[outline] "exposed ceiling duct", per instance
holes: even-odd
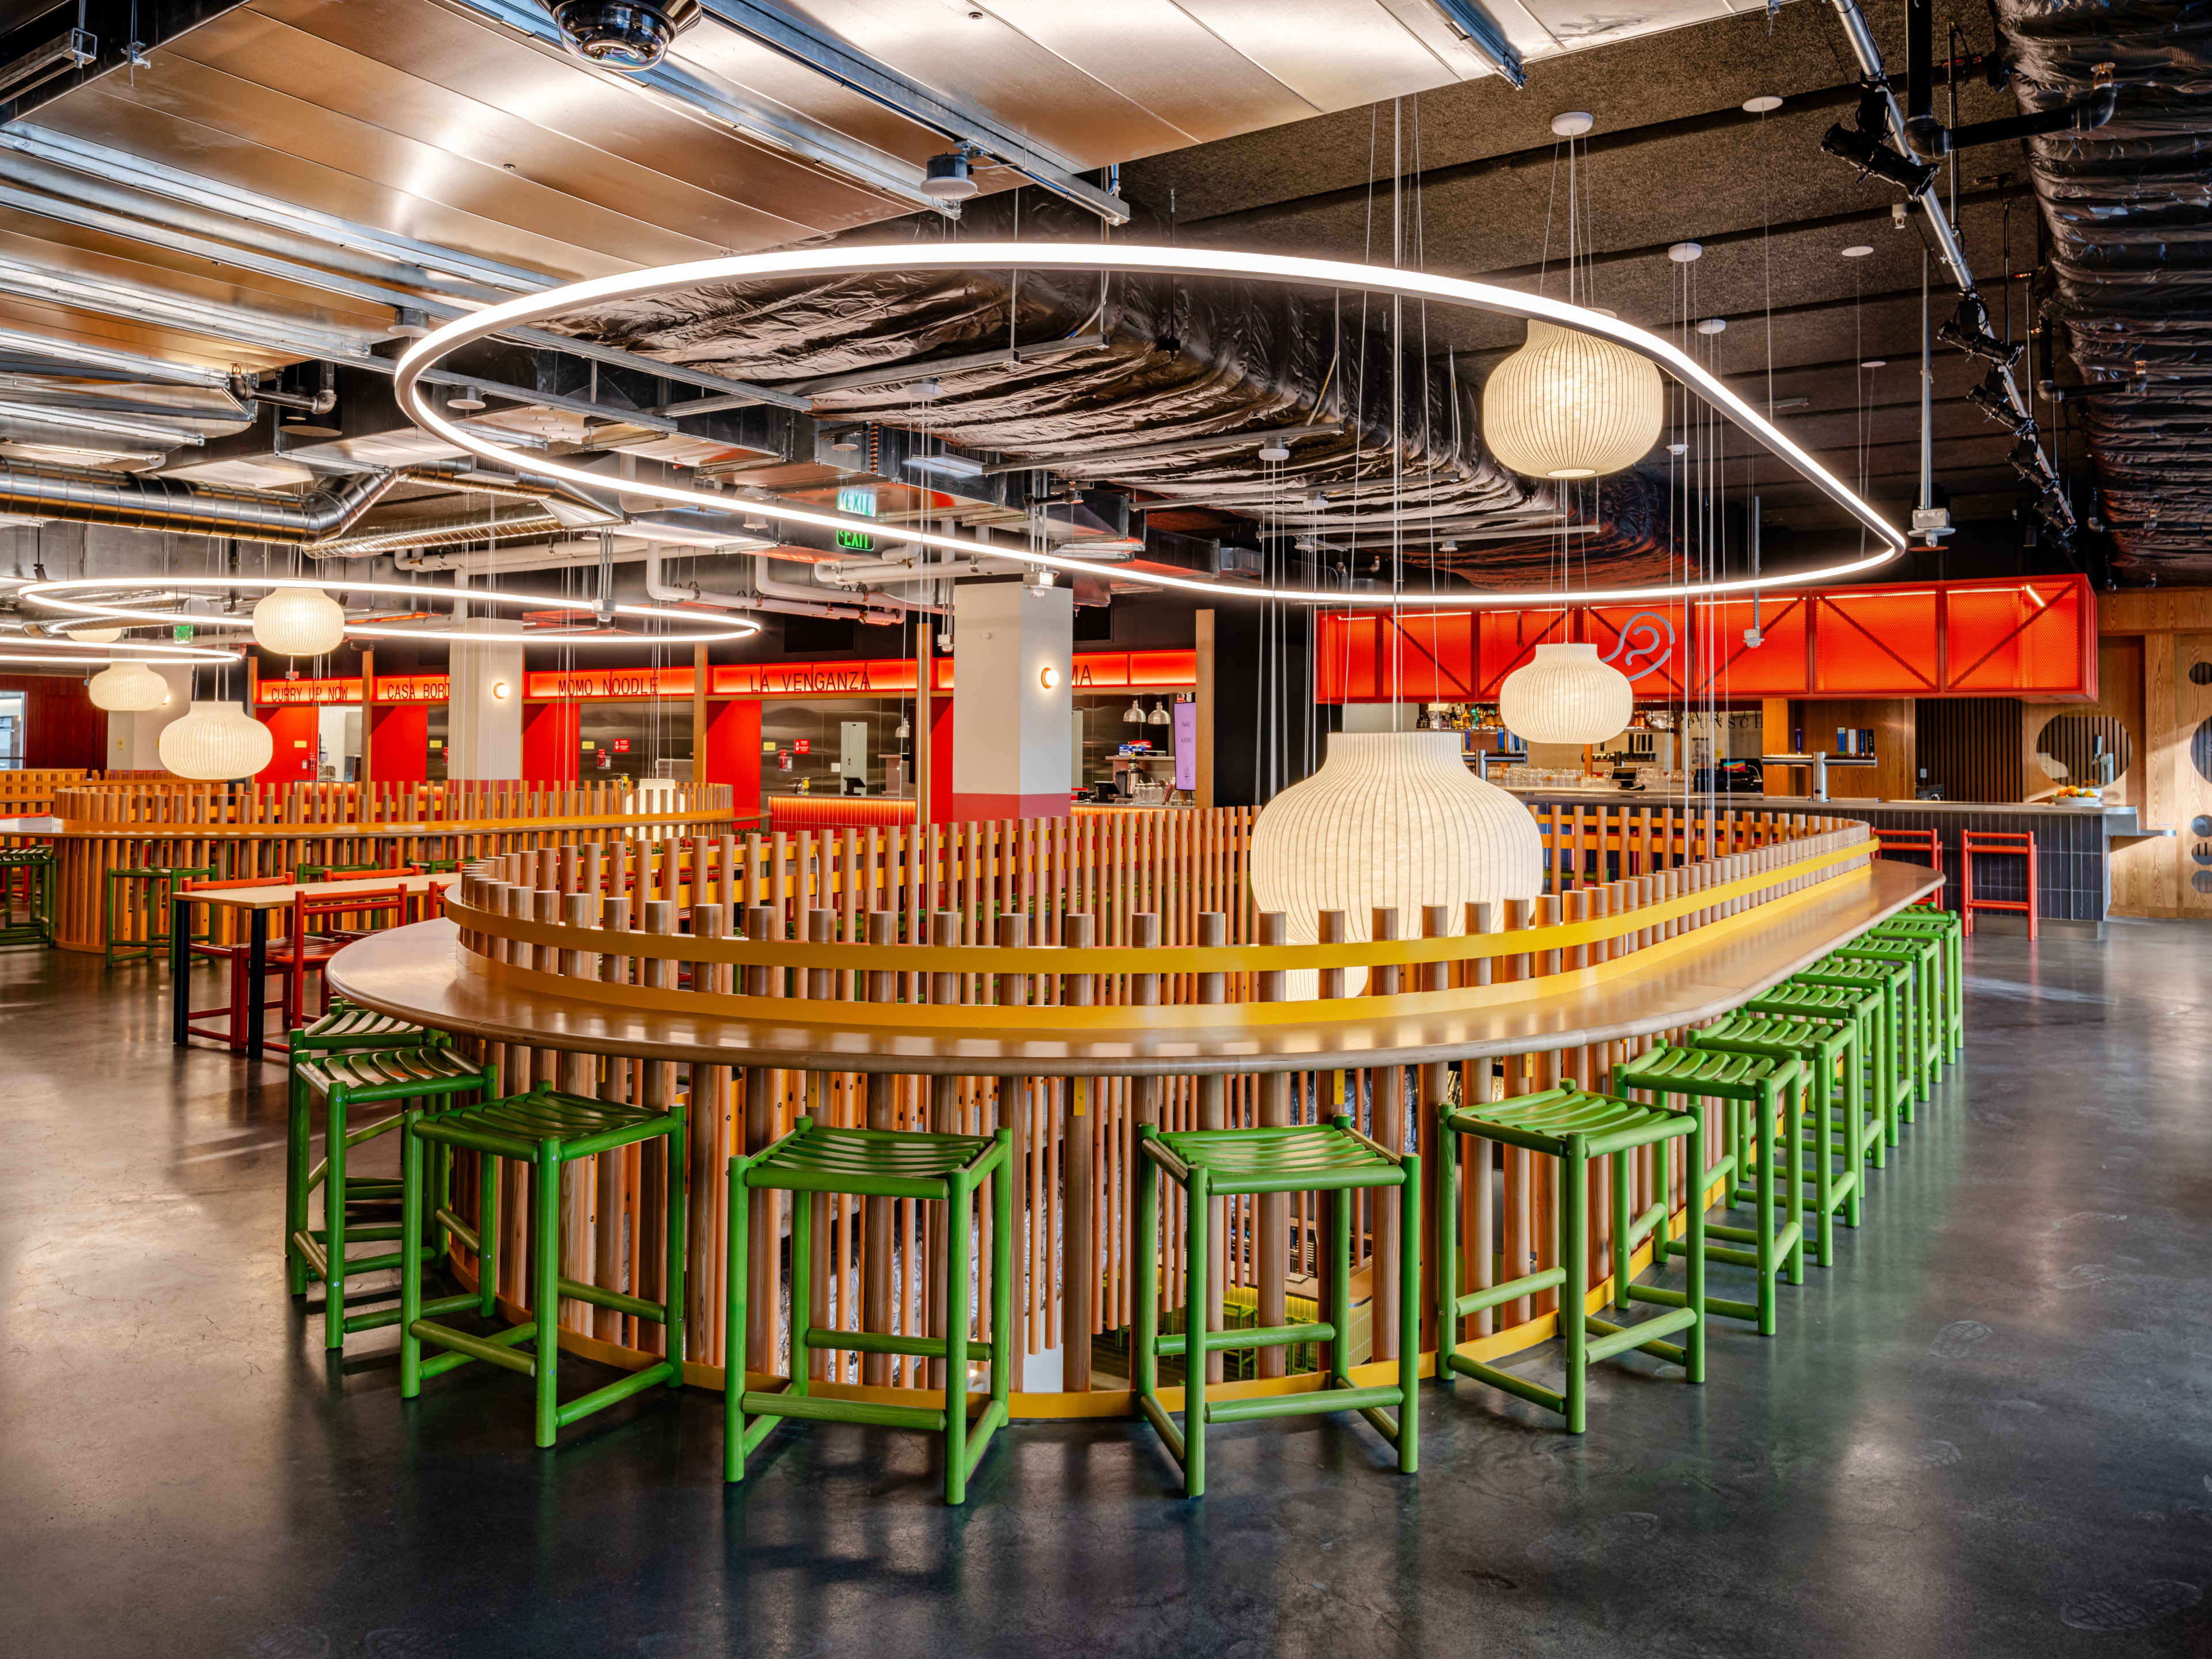
[[[2048,232],[2057,292],[2045,313],[2063,325],[2071,355],[2085,381],[2086,427],[2119,567],[2137,574],[2166,573],[2200,580],[2212,569],[2212,16],[2175,0],[2114,0],[2093,7],[2061,8],[1996,0],[2023,110],[2061,108],[2106,83],[2118,88],[2116,113],[2095,131],[2048,134],[2029,142],[2033,171]]]
[[[1496,532],[1538,539],[1565,521],[1596,525],[1582,542],[1590,580],[1644,580],[1664,572],[1666,557],[1652,532],[1656,492],[1630,474],[1597,491],[1535,484],[1491,461],[1476,440],[1475,386],[1459,378],[1449,355],[1430,348],[1419,307],[1391,307],[1354,293],[1332,298],[1255,283],[977,271],[708,287],[605,307],[568,319],[565,325],[641,352],[776,383],[865,377],[814,396],[824,427],[878,423],[925,436],[904,459],[905,480],[962,494],[964,479],[1007,477],[1009,506],[1045,508],[1063,496],[1050,473],[1104,477],[1128,489],[1160,528],[1203,532],[1236,520],[1326,555],[1407,543],[1410,555],[1459,567],[1485,586],[1536,580],[1557,556],[1547,541],[1497,542]],[[1081,230],[1068,211],[1030,204],[1022,215],[1024,234],[1072,237]],[[1041,361],[1029,346],[1084,335],[1105,337],[1103,348]],[[1022,361],[969,368],[981,346],[1023,343]],[[1484,540],[1480,551],[1440,550],[1462,534]],[[1394,362],[1391,328],[1404,330]]]
[[[398,476],[389,471],[362,474],[341,484],[295,496],[184,481],[13,461],[0,461],[0,512],[172,533],[226,537],[294,546],[334,535],[351,524],[390,489]]]

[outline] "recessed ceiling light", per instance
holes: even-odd
[[[1862,360],[1860,367],[1863,368],[1873,369],[1887,366],[1887,360],[1877,358]]]
[[[1764,114],[1780,107],[1784,100],[1781,97],[1772,94],[1758,94],[1743,101],[1741,107],[1745,112],[1758,114]]]
[[[1571,111],[1555,115],[1551,123],[1551,128],[1556,136],[1565,137],[1581,137],[1589,132],[1595,125],[1594,116],[1587,112]]]
[[[1855,245],[1841,249],[1841,257],[1847,258],[1859,258],[1869,256],[1875,251],[1870,245]]]

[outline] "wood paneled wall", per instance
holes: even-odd
[[[1835,751],[1838,727],[1872,728],[1877,763],[1873,769],[1835,769],[1829,773],[1829,795],[1832,799],[1913,799],[1917,769],[1917,722],[1913,699],[1850,699],[1792,702],[1789,706],[1791,727],[1802,727],[1808,749]]]
[[[2026,798],[2019,739],[2024,717],[2021,700],[2009,698],[1919,699],[1916,706],[1917,768],[1929,786],[1942,785],[1947,801],[2015,802]]]
[[[2100,597],[2100,667],[2106,690],[2096,712],[2118,714],[2135,740],[2132,763],[2121,781],[2120,799],[2138,807],[2143,828],[2172,830],[2173,835],[2124,842],[2115,849],[2112,908],[2117,915],[2212,919],[2212,588],[2136,590]],[[2127,690],[2116,696],[2115,675],[2128,678]]]

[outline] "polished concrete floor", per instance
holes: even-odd
[[[32,1656],[399,1656],[1252,1654],[1943,1656],[2212,1653],[2212,931],[2185,924],[2117,924],[2106,943],[1986,938],[1971,943],[1969,1051],[1872,1192],[1866,1226],[1787,1301],[1778,1339],[1717,1325],[1706,1387],[1604,1367],[1583,1439],[1492,1392],[1425,1392],[1422,1474],[1402,1479],[1357,1420],[1254,1424],[1215,1431],[1209,1498],[1182,1502],[1148,1429],[1018,1426],[988,1458],[963,1513],[941,1506],[933,1459],[908,1438],[842,1427],[782,1431],[742,1490],[721,1487],[716,1396],[648,1396],[535,1451],[519,1378],[461,1372],[403,1410],[384,1334],[332,1365],[280,1286],[281,1072],[167,1043],[163,994],[146,970],[33,951],[0,952],[0,1651]]]

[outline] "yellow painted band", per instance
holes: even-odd
[[[1154,1034],[1166,1030],[1206,1031],[1228,1036],[1241,1030],[1449,1012],[1513,1003],[1595,987],[1626,974],[1649,972],[1678,954],[1718,942],[1732,933],[1769,926],[1777,915],[1831,890],[1825,883],[1601,963],[1532,979],[1443,990],[1352,998],[1267,1003],[1073,1006],[878,1003],[743,995],[625,984],[562,975],[486,958],[465,950],[470,968],[487,979],[548,997],[651,1012],[726,1017],[795,1030],[971,1033],[981,1039],[1001,1039],[1008,1036]]]
[[[1573,950],[1652,928],[1850,860],[1870,858],[1875,848],[1870,839],[1650,906],[1579,922],[1492,933],[1338,944],[1086,949],[1079,953],[1057,946],[1009,948],[701,939],[696,935],[647,934],[567,927],[485,911],[456,897],[448,899],[444,914],[464,928],[514,943],[574,951],[739,966],[885,972],[1019,975],[1079,972],[1111,975],[1262,972],[1406,966]]]

